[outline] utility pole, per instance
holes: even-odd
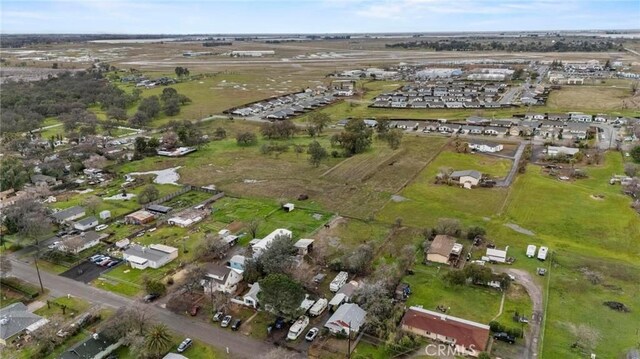
[[[347,358],[350,359],[351,357],[351,320],[348,324],[348,349]]]
[[[36,269],[39,282],[40,286],[41,294],[44,293],[44,289],[41,277],[39,270],[38,264],[39,250],[39,245],[35,255],[34,256],[34,261]]]

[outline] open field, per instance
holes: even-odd
[[[633,97],[631,94],[630,83],[626,86],[622,85],[580,86],[566,86],[559,90],[552,91],[547,102],[547,107],[554,108],[572,108],[576,111],[595,112],[601,111],[603,112],[633,110],[637,113],[640,108],[640,96]]]
[[[470,190],[463,189],[455,185],[451,186],[434,183],[436,175],[441,167],[450,167],[456,170],[473,169],[499,177],[506,174],[512,161],[478,154],[462,154],[450,152],[443,152],[416,177],[415,181],[408,185],[399,195],[407,199],[397,202],[390,200],[378,214],[378,219],[391,224],[397,218],[402,218],[407,225],[422,227],[435,224],[437,218],[459,218],[465,220],[478,222],[483,217],[490,217],[496,214],[506,197],[508,190],[503,188],[477,188]]]

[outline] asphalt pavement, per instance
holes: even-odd
[[[165,324],[173,330],[187,337],[195,338],[219,349],[223,352],[229,352],[229,357],[240,358],[258,358],[275,348],[268,343],[262,342],[238,333],[223,329],[201,321],[173,313],[154,304],[148,304],[107,291],[96,288],[84,283],[60,276],[41,270],[41,274],[43,285],[50,290],[51,294],[56,297],[70,295],[82,298],[92,303],[114,308],[127,307],[138,305],[147,309],[154,319]],[[10,273],[18,278],[38,286],[38,280],[35,268],[29,263],[11,257],[12,269]]]

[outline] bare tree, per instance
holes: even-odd
[[[94,195],[92,195],[88,197],[83,201],[83,206],[87,208],[91,213],[96,214],[98,208],[102,202],[102,200],[98,197]]]
[[[251,234],[253,239],[255,239],[257,235],[257,233],[261,223],[259,220],[254,218],[247,224],[247,229]]]
[[[435,229],[438,234],[442,234],[457,237],[462,233],[462,227],[459,220],[450,218],[439,218]]]
[[[104,156],[98,155],[93,155],[88,159],[84,161],[83,160],[83,165],[88,168],[93,168],[102,169],[107,166],[108,161]]]
[[[205,276],[206,272],[202,266],[196,265],[191,265],[186,269],[183,284],[184,288],[191,294],[197,289],[201,288],[201,283]]]

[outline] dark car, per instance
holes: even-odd
[[[192,344],[192,339],[188,338],[184,339],[186,340],[183,340],[177,349],[178,352],[181,353],[188,349]]]
[[[275,329],[281,329],[285,326],[285,322],[284,318],[280,317],[277,317],[274,324]]]
[[[495,333],[493,337],[496,341],[497,340],[503,341],[508,343],[513,344],[515,343],[515,337],[504,332],[499,332],[501,333]]]
[[[147,294],[143,299],[145,303],[149,303],[152,302],[160,296],[157,294]]]
[[[237,331],[239,328],[242,322],[241,319],[236,319],[231,326],[231,329],[235,331]]]

